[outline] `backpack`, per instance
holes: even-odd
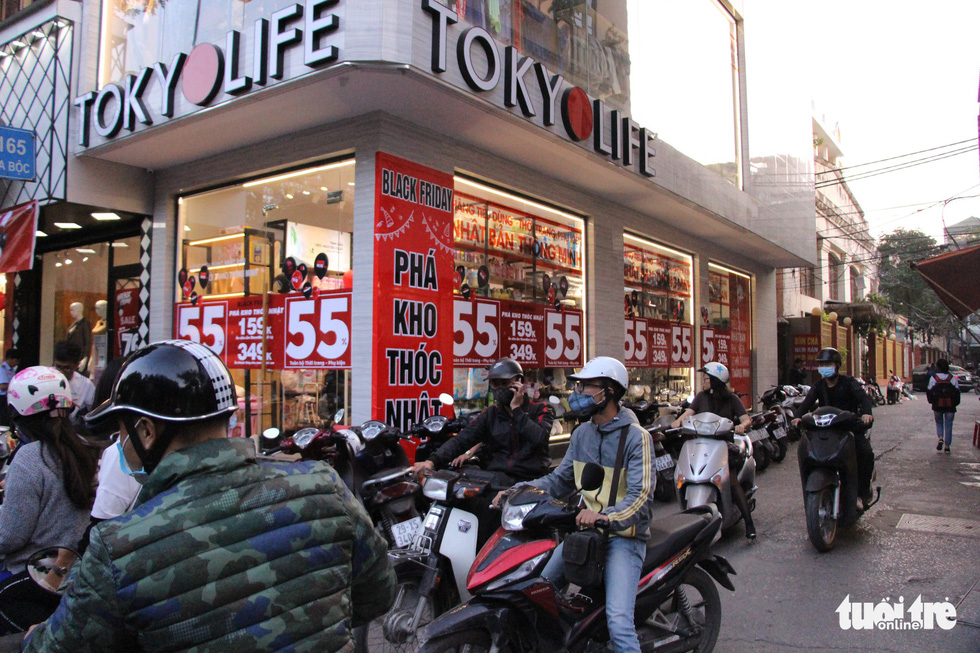
[[[938,411],[948,411],[955,408],[960,402],[960,391],[952,384],[951,379],[940,380],[937,375],[931,393],[933,408]]]

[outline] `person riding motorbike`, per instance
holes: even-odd
[[[525,391],[523,368],[512,358],[502,357],[489,368],[488,380],[494,403],[477,416],[471,424],[436,450],[427,461],[415,464],[413,470],[416,474],[441,468],[451,464],[457,466],[479,445],[480,457],[486,460],[485,469],[505,475],[507,483],[538,478],[547,473],[551,461],[548,446],[555,413],[549,404],[532,401]]]
[[[873,424],[872,405],[871,401],[862,387],[854,378],[840,373],[842,358],[838,350],[831,348],[824,348],[817,355],[817,370],[821,377],[811,388],[798,410],[798,414],[802,415],[812,411],[818,402],[822,405],[852,412],[860,416],[861,421],[866,429],[854,431],[857,462],[858,484],[858,495],[866,506],[872,501],[871,478],[874,466],[874,453],[866,431]],[[793,426],[798,426],[801,420],[797,418],[792,421]]]
[[[645,554],[654,500],[655,475],[652,437],[640,426],[634,412],[619,405],[628,387],[628,375],[624,364],[613,358],[601,356],[591,359],[578,373],[568,376],[576,382],[575,393],[581,395],[590,419],[577,427],[572,434],[568,449],[560,465],[549,474],[537,480],[519,484],[540,488],[556,498],[566,496],[581,487],[581,476],[586,463],[596,463],[604,468],[604,486],[593,492],[583,492],[586,508],[577,514],[576,522],[581,527],[593,527],[599,519],[608,520],[611,535],[606,549],[605,586],[607,624],[611,640],[617,653],[640,651],[634,620],[634,610],[638,584]],[[562,551],[557,550],[541,574],[561,590],[566,586]],[[613,500],[609,501],[610,489],[620,438],[626,438],[619,486]],[[502,491],[494,500],[495,505],[504,496]]]
[[[23,651],[170,651],[190,649],[249,651],[307,648],[335,651],[351,649],[351,628],[385,612],[394,600],[396,580],[382,540],[364,510],[330,466],[318,461],[288,462],[257,458],[252,440],[228,437],[229,418],[238,406],[233,378],[220,359],[205,346],[184,340],[153,343],[133,353],[120,372],[110,399],[85,417],[92,427],[114,422],[120,432],[120,465],[143,485],[135,508],[121,516],[101,522],[91,530],[90,544],[73,573],[73,581],[53,616],[27,636]]]
[[[49,367],[35,366],[20,371],[10,381],[7,391],[15,428],[23,444],[11,463],[6,476],[6,496],[0,515],[0,555],[6,578],[0,585],[0,634],[21,632],[50,615],[58,604],[58,598],[44,591],[30,580],[26,567],[29,557],[39,550],[51,547],[73,548],[85,530],[95,493],[94,482],[99,451],[84,442],[74,431],[69,416],[73,409],[71,385],[61,372]]]
[[[685,418],[705,411],[736,422],[735,433],[743,434],[752,423],[740,398],[729,389],[730,372],[726,366],[717,362],[710,362],[697,371],[705,373],[703,389],[689,406],[672,424],[672,428],[679,428]],[[745,536],[751,540],[756,540],[757,534],[744,490],[738,480],[738,473],[745,461],[742,449],[730,443],[729,450],[730,487],[733,501],[742,515],[745,525]]]

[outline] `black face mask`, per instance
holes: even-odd
[[[491,389],[496,404],[503,406],[510,406],[511,403],[514,397],[514,390],[509,387],[500,387]]]

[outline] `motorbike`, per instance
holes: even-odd
[[[623,405],[634,412],[643,428],[649,432],[653,439],[657,479],[654,489],[654,499],[663,502],[669,502],[674,500],[675,496],[673,485],[673,470],[677,459],[664,446],[665,433],[669,428],[672,418],[668,416],[659,417],[661,408],[670,408],[669,404],[645,401],[627,403]]]
[[[732,421],[711,413],[700,413],[684,419],[680,432],[686,439],[681,450],[675,474],[675,485],[678,495],[678,501],[682,510],[708,505],[715,505],[722,517],[721,531],[727,531],[741,520],[741,513],[733,502],[729,482],[738,482],[743,486],[750,511],[754,510],[756,503],[754,496],[758,488],[755,484],[756,464],[751,440],[747,436],[735,434]],[[729,458],[729,442],[736,446],[745,459],[735,479],[730,479]]]
[[[898,377],[893,375],[889,379],[887,390],[887,404],[890,405],[900,403],[904,384]]]
[[[473,595],[469,601],[437,618],[426,630],[422,653],[439,653],[449,651],[606,651],[608,646],[603,587],[585,588],[572,595],[560,591],[541,574],[564,534],[576,529],[575,518],[581,507],[554,499],[540,490],[524,486],[510,496],[504,504],[500,528],[481,550],[466,578],[467,588]],[[734,591],[729,575],[736,573],[726,559],[708,550],[722,523],[719,513],[709,506],[661,519],[652,526],[637,592],[635,615],[642,650],[713,650],[721,626],[721,602],[715,583]],[[602,469],[598,467],[598,483],[585,484],[587,490],[601,487]],[[587,468],[582,477],[595,475]],[[609,524],[600,520],[596,526],[605,527]]]
[[[811,542],[818,551],[825,552],[833,549],[838,527],[847,528],[853,525],[860,516],[880,499],[881,486],[877,487],[875,498],[862,508],[857,505],[858,495],[857,460],[853,430],[865,428],[856,414],[831,407],[823,407],[802,417],[803,435],[798,448],[798,454],[808,535]]]
[[[401,440],[411,438],[377,420],[369,420],[358,427],[338,428],[335,423],[342,419],[342,410],[334,418],[334,425],[327,429],[312,427],[301,429],[283,440],[278,447],[266,453],[300,454],[301,459],[325,461],[332,466],[348,488],[364,505],[373,522],[392,547],[405,546],[413,540],[422,520],[417,505],[420,487],[412,475],[407,455],[400,444]],[[279,436],[278,428],[263,431],[263,437],[271,441]]]
[[[511,483],[499,484],[499,475],[466,465],[458,471],[446,470],[433,472],[423,479],[422,493],[432,501],[419,535],[411,545],[389,550],[389,557],[398,577],[398,592],[393,606],[378,625],[372,625],[369,637],[370,651],[416,650],[420,630],[440,615],[472,596],[466,585],[467,574],[480,548],[493,534],[499,514],[488,506],[497,492],[510,487]],[[492,509],[494,518],[487,519]]]
[[[874,407],[885,405],[886,401],[885,397],[882,394],[879,386],[876,380],[870,377],[863,379],[857,379],[864,389],[866,393],[871,400]]]
[[[811,386],[801,386],[785,385],[781,387],[786,398],[781,402],[781,407],[783,411],[786,423],[787,439],[791,442],[795,442],[799,440],[801,436],[800,429],[792,424],[793,420],[802,416],[801,407]]]
[[[788,421],[786,412],[783,405],[786,399],[786,394],[782,387],[774,386],[761,395],[760,402],[764,409],[772,414],[772,419],[768,421],[766,427],[769,434],[770,440],[774,447],[773,462],[783,462],[788,450]]]
[[[766,470],[776,455],[776,448],[772,441],[767,427],[774,417],[771,412],[762,412],[749,415],[752,421],[746,434],[752,444],[753,453],[756,463],[756,471],[760,473]]]

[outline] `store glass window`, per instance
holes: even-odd
[[[670,402],[685,397],[690,393],[694,358],[692,290],[692,257],[686,253],[628,234],[624,234],[624,298],[625,322],[624,360],[630,374],[630,385],[626,400]]]
[[[709,299],[706,318],[706,326],[702,326],[701,358],[703,363],[715,361],[725,364],[730,370],[732,388],[737,392],[746,394],[742,401],[748,406],[752,404],[751,390],[753,333],[752,326],[753,304],[753,284],[750,276],[718,264],[709,263]]]
[[[565,375],[584,364],[585,347],[584,316],[584,221],[579,217],[457,176],[454,213],[457,283],[455,291],[454,396],[462,408],[482,409],[488,403],[486,369],[497,357],[509,356],[523,365],[530,398],[545,402],[553,395],[563,400],[572,388]],[[559,422],[556,432],[567,427]]]
[[[51,365],[54,343],[65,339],[76,345],[81,353],[79,372],[96,382],[109,360],[130,351],[136,341],[135,336],[138,325],[138,270],[139,237],[127,238],[52,251],[42,255],[43,278],[41,292],[41,333],[40,364]]]
[[[286,435],[306,426],[324,426],[342,409],[350,415],[350,303],[354,192],[354,160],[349,159],[263,178],[178,198],[179,243],[174,335],[201,342],[220,355],[232,371],[238,390],[240,410],[234,435],[253,435],[273,426]]]

